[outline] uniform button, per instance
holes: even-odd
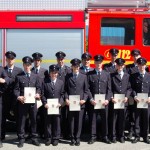
[[[143,83],[142,82],[142,84],[143,84]]]
[[[120,89],[120,91],[121,91],[121,90]]]

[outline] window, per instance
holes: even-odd
[[[134,45],[135,41],[135,23],[134,19],[115,18],[102,18],[101,25],[101,31],[100,29],[101,36],[100,41],[101,45]]]
[[[144,19],[143,22],[143,44],[146,45],[150,45],[150,19]]]

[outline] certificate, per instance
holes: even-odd
[[[114,109],[124,109],[125,107],[125,103],[124,102],[125,98],[125,94],[114,94],[114,99],[118,102],[114,103]]]
[[[54,99],[56,98],[52,99],[47,99],[47,103],[49,107],[47,111],[48,115],[58,115],[59,113],[58,100],[58,98]]]
[[[24,87],[24,91],[25,103],[30,104],[31,103],[35,103],[35,102],[36,88],[34,87]]]
[[[69,107],[69,111],[80,111],[81,107],[80,109],[80,95],[69,95],[69,100],[70,104]]]
[[[96,106],[95,104],[94,109],[104,109],[106,107],[102,104],[105,102],[105,94],[95,94],[95,98],[94,99],[96,103]]]
[[[37,109],[41,107],[43,105],[41,100],[37,100],[36,103],[37,101]]]
[[[148,108],[148,103],[146,102],[148,99],[148,93],[137,93],[137,97],[139,100],[139,102],[137,104],[137,108]]]

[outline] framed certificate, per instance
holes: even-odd
[[[148,99],[148,93],[137,93],[137,98],[140,100],[137,104],[137,108],[146,108],[147,110],[148,106],[148,103],[146,102]]]
[[[41,100],[37,100],[36,103],[37,101],[37,109],[41,107],[43,105]]]
[[[70,104],[69,107],[69,111],[80,111],[81,107],[80,106],[80,95],[69,95],[69,100]]]
[[[24,87],[24,93],[25,99],[25,103],[30,104],[31,103],[35,103],[35,102],[36,88],[34,87]]]
[[[95,96],[94,100],[96,101],[96,106],[95,104],[94,109],[104,109],[106,107],[102,104],[105,102],[105,94],[95,94],[94,98]]]
[[[55,100],[55,98],[53,99],[47,99],[47,103],[49,107],[47,111],[48,115],[58,115],[59,113],[58,101],[57,97]]]
[[[123,102],[125,98],[125,94],[114,94],[114,99],[118,101],[115,103],[114,104],[114,109],[124,109],[125,107],[125,103]]]

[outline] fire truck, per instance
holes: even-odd
[[[104,63],[110,61],[109,53],[108,52],[110,48],[119,48],[119,56],[125,59],[127,64],[132,62],[130,52],[134,48],[140,49],[143,57],[147,58],[149,66],[150,64],[150,57],[149,53],[150,47],[150,25],[149,0],[78,0],[0,0],[0,55],[1,65],[5,66],[6,64],[4,55],[6,51],[13,51],[17,54],[16,63],[17,67],[22,65],[21,61],[22,57],[29,55],[31,56],[33,52],[39,52],[43,54],[43,61],[42,65],[46,68],[52,63],[56,63],[55,54],[58,51],[64,51],[67,55],[66,62],[69,66],[71,58],[81,58],[81,54],[87,50],[93,56],[97,54],[102,54],[106,58]],[[93,64],[92,60],[91,64]]]
[[[149,5],[150,1],[142,0],[104,0],[106,1],[98,0],[90,0],[88,6],[88,10],[87,8],[89,22],[88,49],[93,56],[99,53],[105,56],[105,63],[109,62],[110,61],[109,50],[111,48],[115,48],[119,49],[119,57],[125,59],[127,64],[132,63],[132,61],[130,53],[132,49],[137,49],[141,50],[142,56],[146,58],[148,61],[148,65],[150,65],[150,57],[149,53],[150,47],[150,16]]]

